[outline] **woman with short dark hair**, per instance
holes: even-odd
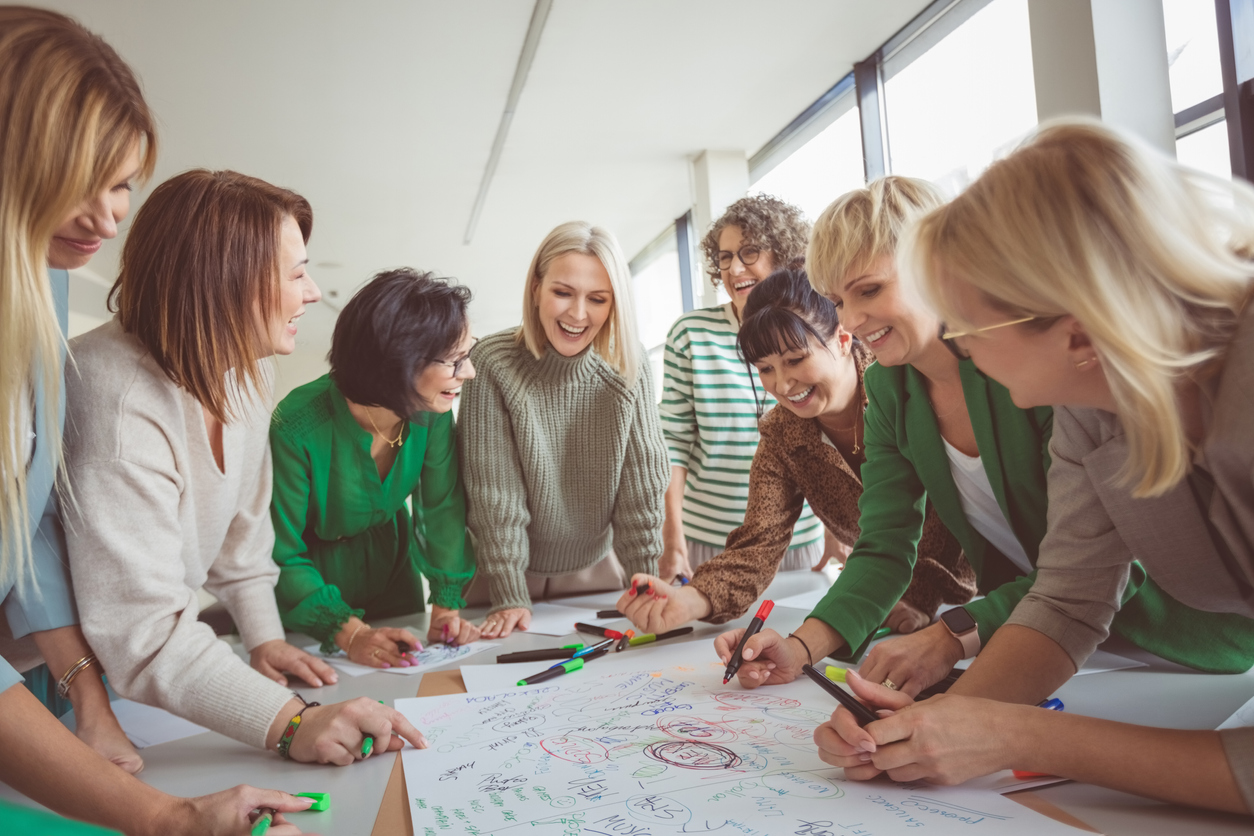
[[[478,639],[478,629],[457,614],[465,604],[461,591],[474,575],[474,555],[466,531],[464,494],[458,466],[452,406],[463,382],[474,377],[466,312],[470,290],[409,268],[381,272],[349,301],[337,320],[330,353],[331,372],[293,391],[280,403],[271,423],[274,481],[271,511],[276,537],[274,559],[281,568],[276,594],[284,627],[319,638],[324,652],[344,651],[352,661],[375,667],[410,666],[409,652],[400,643],[419,649],[418,639],[401,628],[372,628],[365,620],[423,611],[422,576],[430,583],[432,611],[429,640],[464,643]],[[413,515],[405,504],[412,497]]]

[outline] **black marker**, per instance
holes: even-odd
[[[773,601],[767,600],[760,607],[742,637],[726,668],[723,684],[727,684],[738,670],[743,660],[742,655],[746,642],[760,631],[774,606]]]
[[[817,671],[812,665],[807,664],[802,666],[802,671],[838,701],[843,706],[852,713],[858,725],[864,727],[869,723],[880,719],[873,711],[839,686]]]
[[[612,609],[610,610],[601,610],[597,612],[597,619],[620,619],[626,617],[616,609]]]

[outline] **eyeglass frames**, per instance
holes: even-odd
[[[1039,318],[1035,316],[1030,316],[967,331],[948,331],[946,325],[942,322],[939,328],[939,338],[951,352],[960,360],[968,359],[970,355],[953,342],[954,338],[967,336],[1013,325],[1025,323]]]
[[[738,258],[744,266],[748,267],[756,262],[761,254],[762,248],[754,245],[747,245],[740,248],[737,252],[733,253],[729,251],[720,251],[718,254],[718,266],[720,270],[728,270],[732,267],[733,259]]]
[[[467,352],[455,360],[450,360],[434,359],[430,361],[433,364],[442,365],[451,369],[451,373],[453,377],[459,377],[466,364],[469,361],[470,355],[469,350]],[[478,342],[478,338],[472,338],[471,349]]]

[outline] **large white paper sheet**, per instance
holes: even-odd
[[[539,603],[532,606],[532,618],[526,633],[561,637],[577,633],[574,623],[579,622],[600,626],[604,626],[620,620],[622,618],[597,619],[597,609],[582,608],[546,603]],[[612,608],[613,604],[609,604],[606,609]]]
[[[819,759],[811,737],[815,727],[831,714],[832,700],[808,680],[757,692],[721,686],[721,674],[701,664],[695,669],[673,668],[591,676],[587,670],[532,687],[396,701],[396,706],[424,732],[432,747],[402,752],[414,833],[419,836],[457,833],[534,833],[591,836],[668,836],[689,833],[766,836],[891,836],[895,834],[1013,833],[1017,836],[1075,835],[1071,829],[980,786],[950,788],[888,781],[854,782]]]
[[[1217,728],[1217,730],[1248,727],[1254,726],[1254,699],[1251,699],[1237,710],[1236,712]]]
[[[1076,675],[1085,675],[1143,667],[1148,667],[1147,663],[1100,650],[1096,650]],[[965,670],[973,660],[967,659],[961,661],[954,666]]]
[[[318,645],[311,645],[305,648],[306,652],[317,655],[342,672],[354,677],[374,673],[386,673],[400,675],[412,675],[426,672],[442,665],[461,660],[477,653],[499,646],[498,643],[480,641],[456,647],[444,644],[433,644],[413,654],[412,663],[409,667],[378,668],[360,665],[350,661],[342,651],[329,655],[320,654]]]
[[[786,607],[800,609],[809,612],[813,610],[828,592],[830,588],[824,588],[809,591],[773,601],[776,607]]]

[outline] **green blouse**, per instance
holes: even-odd
[[[353,418],[344,397],[328,374],[291,392],[279,405],[270,424],[274,479],[271,513],[276,537],[274,558],[281,568],[276,594],[284,627],[319,639],[329,651],[335,634],[349,617],[381,618],[423,610],[420,574],[429,580],[432,604],[456,610],[466,605],[461,593],[474,574],[474,556],[465,524],[465,502],[458,464],[453,413],[415,413],[404,428],[404,441],[388,474],[381,480],[370,452],[371,437]],[[412,498],[412,519],[406,500]]]
[[[1030,589],[1036,574],[1023,575],[967,521],[921,373],[910,366],[885,367],[875,364],[863,376],[869,403],[864,417],[866,461],[862,469],[863,493],[860,502],[861,534],[835,584],[811,614],[836,630],[849,645],[849,660],[861,657],[873,633],[910,583],[922,527],[924,502],[930,499],[940,517],[963,548],[987,596],[964,606],[978,624],[981,641],[986,643]],[[1047,525],[1047,477],[1053,414],[1048,406],[1025,410],[1015,406],[1008,391],[966,360],[959,365],[964,395],[983,465],[1002,511],[1034,567]],[[1112,622],[1113,631],[1161,657],[1207,672],[1241,673],[1254,665],[1254,640],[1239,616],[1198,611],[1172,599],[1135,562],[1123,596],[1123,607]]]

